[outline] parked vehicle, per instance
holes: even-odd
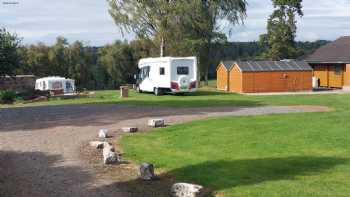
[[[152,92],[156,95],[160,95],[164,93],[169,93],[182,94],[188,92],[193,92],[197,90],[197,61],[196,57],[163,57],[159,58],[146,58],[140,60],[138,66],[140,71],[137,77],[137,82],[136,87],[138,92]]]
[[[37,79],[35,85],[35,89],[38,90],[44,91],[48,91],[53,92],[51,93],[55,95],[62,94],[70,94],[75,93],[75,82],[73,79],[69,79],[61,77],[57,77],[55,76],[53,77],[48,77]]]

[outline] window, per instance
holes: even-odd
[[[187,67],[177,67],[177,74],[180,75],[188,75],[189,73],[189,68]]]
[[[63,89],[62,84],[62,82],[60,81],[56,81],[52,83],[52,89],[55,90],[59,90]]]
[[[342,67],[340,66],[335,66],[335,75],[341,75],[342,71]]]
[[[68,90],[72,90],[72,86],[70,82],[66,82],[66,89]]]
[[[149,77],[150,67],[151,66],[146,66],[141,68],[141,72],[140,74],[141,76],[140,75],[141,80],[145,79],[145,78]]]
[[[160,75],[165,75],[165,68],[164,67],[160,67],[160,68],[159,72],[160,70]]]

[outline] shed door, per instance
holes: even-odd
[[[329,87],[338,88],[342,88],[343,84],[343,66],[341,65],[333,66],[335,65],[331,65],[328,67],[329,71]]]
[[[314,72],[313,72],[315,77],[319,78],[320,82],[320,86],[324,87],[328,87],[328,70],[327,65],[316,65],[318,66],[314,66]]]

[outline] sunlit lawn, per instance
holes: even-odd
[[[335,112],[280,115],[270,115],[251,117],[232,117],[209,119],[186,124],[173,126],[148,133],[139,134],[123,137],[121,143],[127,158],[140,162],[153,162],[159,171],[172,174],[180,181],[191,182],[203,185],[225,196],[330,196],[350,196],[350,95],[275,96],[265,97],[250,97],[235,95],[219,95],[211,97],[217,99],[213,106],[221,103],[217,101],[230,103],[239,100],[262,105],[275,104],[288,104],[307,105],[314,104],[328,106],[334,108]]]

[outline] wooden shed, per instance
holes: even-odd
[[[254,61],[238,62],[230,61],[222,62],[221,64],[228,68],[229,74],[227,91],[231,92],[246,93],[273,92],[281,92],[304,91],[312,91],[312,68],[304,61],[297,61],[289,60],[287,61]],[[222,80],[219,75],[218,76],[218,81]]]
[[[223,62],[219,64],[216,70],[217,74],[217,89],[219,90],[228,91],[229,89],[229,72],[232,65],[233,64],[227,64],[227,62]]]
[[[310,64],[313,69],[313,76],[319,78],[319,84],[321,87],[336,88],[342,88],[350,86],[350,36],[342,37],[333,42],[321,47],[312,54],[305,59]]]

